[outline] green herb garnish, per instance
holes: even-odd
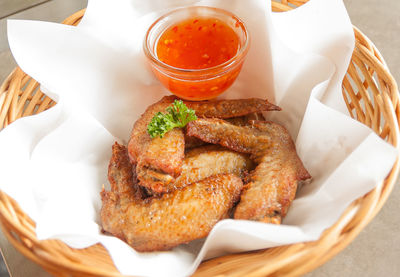
[[[190,109],[184,104],[182,100],[175,100],[172,106],[171,106],[166,109],[167,113],[166,114],[159,112],[154,116],[149,124],[147,129],[150,136],[152,138],[159,136],[162,138],[167,132],[175,128],[182,128],[186,126],[186,124],[197,119],[197,117],[194,110]]]

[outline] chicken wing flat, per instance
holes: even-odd
[[[250,120],[265,120],[265,119],[262,113],[250,113],[250,114],[238,117],[229,118],[225,119],[225,120],[234,125],[240,126],[244,126],[249,125]],[[185,150],[201,146],[208,144],[207,143],[195,137],[189,136],[185,133]]]
[[[252,154],[253,158],[259,158],[273,146],[274,142],[271,136],[267,135],[261,130],[256,129],[251,126],[238,126],[231,124],[224,120],[218,119],[199,119],[195,121],[189,122],[186,128],[187,135],[196,137],[206,142],[214,144],[219,144],[227,148],[238,152]]]
[[[191,109],[195,110],[197,116],[203,118],[219,118],[223,119],[242,116],[252,113],[259,113],[263,111],[279,111],[282,109],[280,107],[268,102],[269,101],[257,98],[251,98],[247,99],[220,100],[205,101],[197,102],[185,101],[185,104]]]
[[[232,151],[228,149],[215,145],[209,145],[192,149],[187,152],[183,161],[181,175],[172,182],[169,182],[164,188],[164,192],[170,192],[177,189],[180,189],[190,184],[214,175],[231,173],[240,177],[244,177],[244,172],[247,172],[253,169],[253,162],[249,159],[248,155]],[[139,173],[148,175],[141,178],[158,178],[161,180],[169,177],[168,176],[160,173],[156,176],[157,173],[147,171],[143,171]]]
[[[187,129],[188,135],[194,136],[210,143],[220,144],[235,151],[251,154],[253,158],[258,164],[256,168],[250,175],[247,180],[248,181],[243,192],[239,203],[234,214],[234,219],[247,219],[279,224],[281,220],[286,214],[290,205],[294,198],[297,190],[298,181],[307,179],[311,177],[303,165],[296,152],[295,146],[290,136],[285,128],[278,124],[272,122],[258,121],[252,121],[250,126],[236,126],[222,120],[214,119],[199,119],[188,124]]]
[[[151,138],[147,132],[147,127],[154,115],[159,112],[165,112],[166,108],[172,104],[176,98],[175,96],[166,96],[156,103],[150,106],[141,117],[134,125],[128,145],[129,156],[132,163],[136,165],[136,171],[140,184],[156,194],[168,192],[177,177],[181,174],[185,147],[185,138],[181,129],[176,128],[166,133],[163,138]],[[218,118],[237,117],[247,115],[251,113],[269,110],[279,110],[281,109],[265,100],[253,98],[251,99],[229,100],[222,100],[203,102],[195,102],[185,101],[184,103],[190,108],[194,109],[197,116],[202,117],[214,117]],[[189,139],[188,143],[192,146],[200,145],[195,139]]]
[[[239,126],[246,126],[251,125],[251,123],[250,121],[258,120],[259,121],[265,121],[265,118],[262,113],[252,113],[244,116],[231,118],[225,119],[228,122],[234,125]],[[187,136],[188,135],[184,136],[187,137]]]
[[[182,168],[183,168],[181,175],[176,180],[174,184],[174,189],[178,189],[190,184],[214,175],[231,173],[243,178],[244,174],[254,168],[253,163],[246,154],[235,152],[225,148],[215,145],[206,146],[195,148],[186,153]]]
[[[221,174],[210,177],[179,190],[163,195],[159,198],[153,197],[142,199],[138,193],[138,188],[126,150],[123,146],[115,144],[113,148],[113,155],[109,167],[109,180],[111,184],[111,191],[102,190],[101,194],[102,202],[101,217],[103,229],[125,241],[138,251],[148,251],[167,250],[181,244],[200,238],[205,237],[219,220],[228,217],[230,210],[239,198],[243,184],[240,178],[233,174]]]

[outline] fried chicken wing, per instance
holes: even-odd
[[[252,113],[244,116],[231,118],[225,119],[228,122],[234,125],[239,126],[246,126],[250,125],[250,121],[256,120],[260,121],[264,121],[265,119],[265,118],[262,113]],[[184,136],[187,137],[187,135]]]
[[[185,135],[185,150],[188,150],[193,148],[202,146],[207,144],[207,143],[195,137],[193,137]]]
[[[256,168],[250,175],[234,215],[234,219],[247,219],[273,223],[280,223],[282,218],[285,216],[291,203],[294,199],[297,188],[298,181],[307,179],[311,177],[303,165],[296,152],[294,144],[286,129],[278,124],[272,122],[258,121],[252,121],[250,126],[236,126],[222,120],[214,119],[199,119],[188,124],[187,129],[188,135],[197,137],[209,143],[213,143],[222,145],[233,150],[245,153],[249,153],[258,164]]]
[[[185,101],[185,104],[191,109],[195,110],[197,116],[203,118],[219,118],[223,119],[242,116],[247,115],[251,113],[259,113],[263,111],[279,111],[282,109],[280,107],[268,102],[269,101],[257,98],[250,98],[248,99],[219,100],[195,102],[189,101]]]
[[[112,155],[109,163],[108,170],[108,179],[111,186],[111,190],[112,192],[120,195],[124,195],[124,198],[141,199],[145,196],[139,186],[133,186],[133,181],[131,180],[136,180],[135,165],[132,165],[129,159],[127,149],[126,147],[115,142],[112,148]]]
[[[166,96],[156,103],[150,106],[134,125],[128,145],[129,156],[132,163],[136,165],[136,172],[141,185],[157,194],[167,192],[176,179],[181,173],[185,147],[185,140],[182,129],[176,128],[166,133],[163,138],[151,138],[147,132],[147,127],[154,115],[159,112],[165,112],[166,108],[171,105],[176,98],[175,96]],[[247,115],[251,113],[272,110],[279,110],[281,109],[265,100],[253,98],[251,99],[229,100],[222,100],[202,102],[197,102],[183,101],[187,106],[195,110],[197,116],[202,117],[214,117],[218,118],[237,117]],[[188,139],[188,146],[198,146],[200,143],[194,139]]]
[[[129,156],[132,163],[137,165],[137,170],[140,170],[148,168],[153,170],[171,175],[171,178],[179,176],[181,170],[181,166],[184,155],[184,139],[183,130],[176,128],[166,133],[163,138],[159,138],[159,137],[152,139],[147,132],[147,127],[154,115],[159,112],[165,112],[166,108],[172,104],[175,98],[173,97],[164,97],[158,102],[148,107],[144,114],[135,122],[128,145]],[[147,184],[144,180],[143,185],[146,186]]]
[[[238,126],[231,124],[224,120],[218,119],[199,119],[189,123],[186,128],[186,133],[187,135],[196,137],[206,142],[214,144],[218,144],[238,152],[252,154],[253,158],[262,156],[264,152],[271,148],[273,146],[274,142],[270,136],[266,135],[263,131],[253,128],[253,126]]]
[[[176,180],[174,184],[174,189],[182,188],[184,186],[214,175],[231,173],[244,178],[244,173],[253,169],[253,163],[247,155],[229,150],[216,145],[209,145],[207,146],[195,148],[186,153],[182,168],[182,173]]]
[[[206,236],[218,221],[228,216],[230,210],[239,198],[243,184],[240,178],[233,174],[222,174],[209,177],[184,188],[167,194],[163,194],[160,198],[152,197],[141,200],[138,190],[126,150],[116,143],[113,147],[113,155],[109,167],[109,180],[111,184],[111,191],[102,190],[101,194],[103,205],[101,211],[101,219],[104,230],[124,240],[138,251],[148,251],[167,250],[181,244]]]
[[[171,105],[176,98],[174,97],[163,97],[160,101],[148,107],[143,115],[135,122],[128,145],[129,156],[132,163],[136,165],[136,172],[140,181],[140,185],[156,193],[160,193],[165,192],[165,186],[175,181],[175,177],[180,176],[182,163],[184,156],[184,135],[182,129],[176,128],[166,133],[163,138],[156,137],[152,139],[147,131],[147,127],[154,115],[160,112],[165,112],[166,108]]]
[[[250,113],[250,114],[238,117],[229,118],[225,119],[225,120],[234,125],[240,126],[244,126],[249,125],[250,120],[265,120],[265,119],[262,113]],[[185,133],[185,150],[201,146],[208,144],[207,143],[195,137],[189,136]]]
[[[164,188],[164,192],[170,192],[176,189],[180,189],[185,186],[211,176],[221,174],[232,173],[242,178],[244,173],[250,171],[253,167],[253,163],[247,155],[229,150],[216,145],[208,145],[189,150],[186,154],[182,166],[182,174],[173,181],[167,182],[168,175],[160,173],[145,171],[139,173],[148,175],[141,178],[159,178],[159,180],[164,180],[167,185]]]

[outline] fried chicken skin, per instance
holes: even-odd
[[[218,119],[197,119],[199,120],[189,122],[186,128],[186,135],[196,137],[208,143],[221,145],[227,148],[238,152],[251,154],[255,158],[261,156],[272,147],[273,143],[274,143],[271,136],[267,135],[261,130],[259,130],[250,125],[246,126],[238,126],[231,124],[224,120]]]
[[[229,118],[225,119],[225,120],[234,125],[240,126],[244,126],[249,125],[250,120],[265,120],[265,119],[262,113],[250,113],[250,114],[238,117]],[[185,150],[201,146],[208,144],[207,143],[195,137],[189,136],[185,133]]]
[[[153,197],[142,199],[135,178],[125,147],[116,143],[113,147],[113,152],[109,167],[109,180],[111,184],[111,191],[102,190],[101,194],[102,202],[101,217],[103,229],[125,241],[138,251],[151,251],[168,250],[182,243],[186,243],[195,239],[205,237],[219,220],[228,217],[229,212],[239,197],[243,184],[240,178],[233,174],[220,174],[209,177],[184,188],[167,194],[163,194],[160,198]]]
[[[182,164],[182,170],[181,175],[172,182],[170,182],[163,188],[166,193],[182,188],[187,185],[201,180],[214,175],[221,174],[232,173],[240,177],[244,177],[244,172],[247,172],[253,169],[253,163],[246,154],[235,152],[225,148],[215,145],[208,145],[188,150]],[[143,170],[143,174],[147,174],[147,176],[142,176],[142,178],[150,178],[149,176],[153,177],[155,173],[150,173]],[[159,174],[157,177],[161,179],[163,178],[167,178],[165,174]],[[153,194],[150,190],[148,193]],[[140,179],[141,176],[136,176]]]
[[[156,194],[167,192],[177,178],[181,173],[185,147],[185,138],[182,129],[176,128],[166,133],[163,138],[151,138],[147,132],[147,127],[154,115],[160,112],[165,112],[166,108],[172,104],[176,98],[175,96],[166,96],[156,103],[148,107],[144,114],[138,119],[134,125],[128,145],[129,156],[132,163],[136,165],[136,171],[140,184]],[[188,107],[194,109],[197,116],[202,117],[214,117],[218,118],[237,117],[247,115],[251,113],[272,110],[279,110],[281,109],[265,100],[253,98],[252,99],[226,100],[195,102],[183,101]],[[201,144],[194,139],[187,139],[191,147]]]
[[[218,118],[223,119],[244,116],[253,113],[259,113],[263,111],[279,111],[282,109],[280,107],[268,102],[267,100],[256,98],[250,98],[246,99],[219,100],[203,101],[196,102],[192,101],[183,101],[187,106],[195,111],[197,116],[203,118]]]
[[[154,115],[160,112],[165,112],[166,108],[173,103],[175,97],[164,97],[158,102],[148,107],[144,114],[135,122],[128,145],[129,156],[132,163],[136,165],[137,176],[149,176],[140,180],[142,185],[156,192],[163,192],[163,183],[174,181],[174,178],[180,175],[182,163],[184,156],[184,135],[182,129],[176,128],[166,133],[163,138],[151,138],[147,131],[147,127]],[[159,176],[156,174],[163,174],[167,179],[162,182],[153,182],[152,174]],[[149,174],[144,174],[144,172],[149,172]]]
[[[195,137],[193,137],[185,135],[185,150],[187,150],[198,147],[206,145],[207,143]]]
[[[234,125],[239,126],[246,126],[251,125],[251,121],[257,120],[260,121],[265,121],[265,118],[262,113],[252,113],[244,116],[231,118],[225,119],[228,122]],[[187,135],[184,136],[187,137]]]
[[[141,199],[146,196],[143,191],[139,186],[132,186],[132,180],[136,180],[135,166],[132,167],[132,165],[129,159],[127,149],[126,147],[115,142],[112,148],[112,155],[108,167],[108,178],[112,192],[121,195],[125,195],[125,198],[137,199]]]
[[[281,220],[286,214],[290,205],[294,198],[297,190],[298,181],[309,179],[311,177],[303,165],[296,152],[295,146],[290,136],[285,128],[278,124],[272,122],[260,121],[251,121],[251,126],[235,126],[223,120],[215,119],[199,119],[188,124],[187,129],[187,135],[194,136],[203,140],[209,143],[219,144],[236,151],[252,154],[250,155],[258,164],[254,171],[248,176],[247,183],[241,195],[241,199],[235,210],[234,219],[246,219],[279,224]]]
[[[254,168],[254,164],[246,154],[235,152],[225,148],[215,145],[209,145],[200,147],[191,150],[186,153],[182,168],[183,168],[182,173],[176,180],[174,184],[174,189],[178,189],[192,183],[214,175],[231,173],[243,178],[245,174]]]

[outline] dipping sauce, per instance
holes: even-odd
[[[156,53],[159,60],[167,64],[178,68],[187,69],[203,69],[213,67],[221,64],[229,60],[235,56],[239,47],[239,39],[234,30],[222,21],[216,18],[195,18],[185,20],[172,26],[163,33],[158,41]]]
[[[144,51],[150,62],[151,68],[162,84],[171,92],[181,98],[188,100],[203,100],[215,98],[231,86],[239,74],[249,47],[249,39],[247,30],[242,21],[233,14],[224,10],[210,7],[195,6],[175,10],[159,18],[148,30],[144,44]]]

